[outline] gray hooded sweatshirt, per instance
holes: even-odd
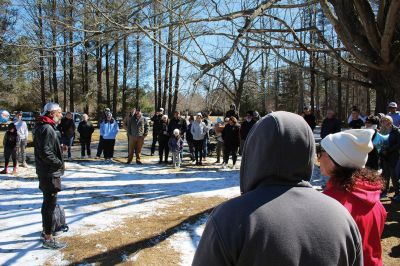
[[[286,112],[274,112],[260,120],[249,133],[244,149],[240,173],[240,185],[242,196],[230,200],[215,208],[210,216],[196,252],[192,265],[244,265],[319,265],[323,266],[338,265],[363,265],[362,256],[361,238],[356,224],[346,209],[336,201],[313,189],[309,183],[314,163],[315,149],[313,134],[304,119],[298,115]]]

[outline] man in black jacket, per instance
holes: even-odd
[[[192,265],[234,265],[238,266],[261,265],[311,265],[315,266],[330,265],[363,265],[362,240],[356,224],[348,211],[335,200],[313,189],[309,181],[311,176],[315,158],[315,142],[312,131],[303,118],[295,114],[286,112],[274,112],[260,120],[253,128],[247,138],[243,152],[240,173],[240,187],[242,195],[226,202],[215,208],[209,217],[194,258]]]
[[[341,131],[341,124],[339,120],[335,117],[335,112],[332,110],[327,110],[327,115],[325,119],[323,121],[321,127],[321,131],[320,135],[321,139],[322,139],[328,135],[331,134],[337,133]]]
[[[153,121],[153,139],[151,149],[151,156],[153,156],[155,151],[155,147],[158,140],[158,136],[159,136],[162,130],[162,123],[163,125],[162,118],[164,109],[163,108],[159,108],[152,118],[151,119],[152,123]]]
[[[239,114],[237,110],[236,111],[236,106],[233,102],[230,106],[230,110],[227,111],[224,118],[229,118],[233,116],[234,117],[238,120],[239,118]]]
[[[184,135],[187,130],[187,123],[185,119],[181,117],[180,112],[181,111],[175,111],[174,116],[175,117],[171,119],[168,128],[168,132],[170,136],[172,136],[175,129],[179,129],[180,133],[182,138],[184,138]]]
[[[61,109],[59,105],[55,103],[47,103],[44,107],[44,111],[38,119],[36,125],[34,141],[34,151],[36,167],[36,172],[39,179],[39,187],[43,194],[43,202],[41,210],[43,227],[44,231],[42,235],[43,237],[43,247],[50,249],[60,249],[66,247],[66,244],[55,241],[52,235],[53,214],[57,203],[57,195],[60,190],[61,192],[61,182],[60,178],[64,173],[64,163],[59,138],[60,133],[56,129],[56,125],[62,117]]]
[[[246,114],[245,120],[242,123],[240,127],[240,142],[239,155],[243,154],[242,153],[244,144],[248,134],[253,126],[256,122],[256,121],[253,116],[253,111],[248,111]]]

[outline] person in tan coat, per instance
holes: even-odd
[[[140,109],[136,109],[135,113],[129,121],[127,129],[128,133],[129,144],[128,151],[128,159],[127,164],[131,164],[133,157],[133,152],[135,152],[136,158],[136,164],[142,164],[141,159],[141,152],[144,142],[144,140],[148,133],[148,123],[146,119],[142,115]]]

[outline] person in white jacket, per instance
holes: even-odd
[[[202,117],[201,113],[197,113],[196,119],[193,123],[191,127],[191,132],[193,136],[193,139],[195,151],[195,155],[196,165],[202,165],[202,159],[203,141],[207,131],[207,127],[203,121],[202,123]]]
[[[17,131],[18,135],[17,148],[17,158],[21,158],[22,163],[21,167],[27,167],[25,149],[26,151],[27,142],[29,135],[28,127],[27,126],[26,122],[22,120],[22,111],[18,111],[16,115],[16,120],[14,124],[15,124]]]

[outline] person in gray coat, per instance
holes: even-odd
[[[230,200],[215,208],[209,218],[193,260],[193,265],[298,265],[363,265],[361,237],[357,226],[347,210],[330,198],[313,189],[309,182],[315,159],[315,142],[311,129],[303,118],[295,114],[286,112],[274,112],[264,117],[255,125],[249,134],[244,148],[240,173],[240,182],[241,196]]]

